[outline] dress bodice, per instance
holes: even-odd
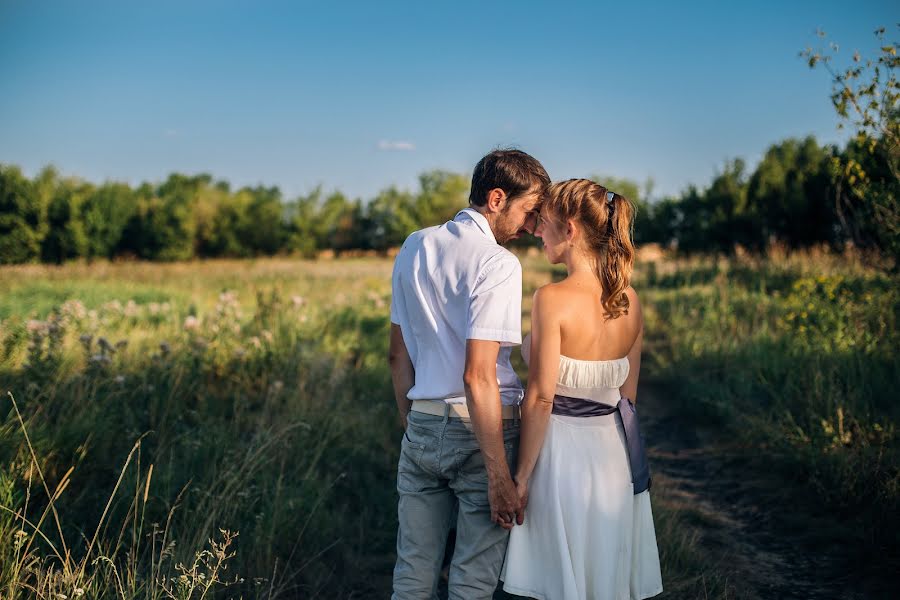
[[[619,389],[624,383],[629,373],[630,365],[627,357],[610,360],[580,360],[560,355],[559,370],[557,380],[556,393],[559,395],[590,400],[614,406],[618,403],[620,396]],[[527,365],[530,358],[530,334],[523,340],[522,355]]]

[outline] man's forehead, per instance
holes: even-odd
[[[530,210],[539,209],[541,205],[543,200],[543,196],[540,189],[529,191],[523,202],[523,206],[526,210]]]

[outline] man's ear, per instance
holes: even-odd
[[[489,213],[497,213],[502,212],[508,199],[506,194],[501,188],[494,188],[489,191],[487,195],[486,207]]]

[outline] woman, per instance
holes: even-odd
[[[649,474],[633,407],[638,382],[643,325],[640,303],[630,284],[634,255],[631,233],[634,211],[628,200],[589,180],[577,179],[554,184],[541,211],[541,222],[534,234],[542,238],[547,258],[554,264],[566,264],[568,275],[564,280],[541,287],[533,297],[531,342],[523,342],[523,354],[531,369],[522,412],[522,426],[516,481],[520,495],[527,504],[524,523],[512,530],[502,577],[506,592],[548,600],[610,600],[647,598],[663,591],[649,497]]]

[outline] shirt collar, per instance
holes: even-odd
[[[465,208],[457,213],[453,220],[459,222],[461,222],[467,219],[472,220],[484,234],[488,238],[495,243],[497,243],[493,232],[485,216],[478,211],[472,208]]]

